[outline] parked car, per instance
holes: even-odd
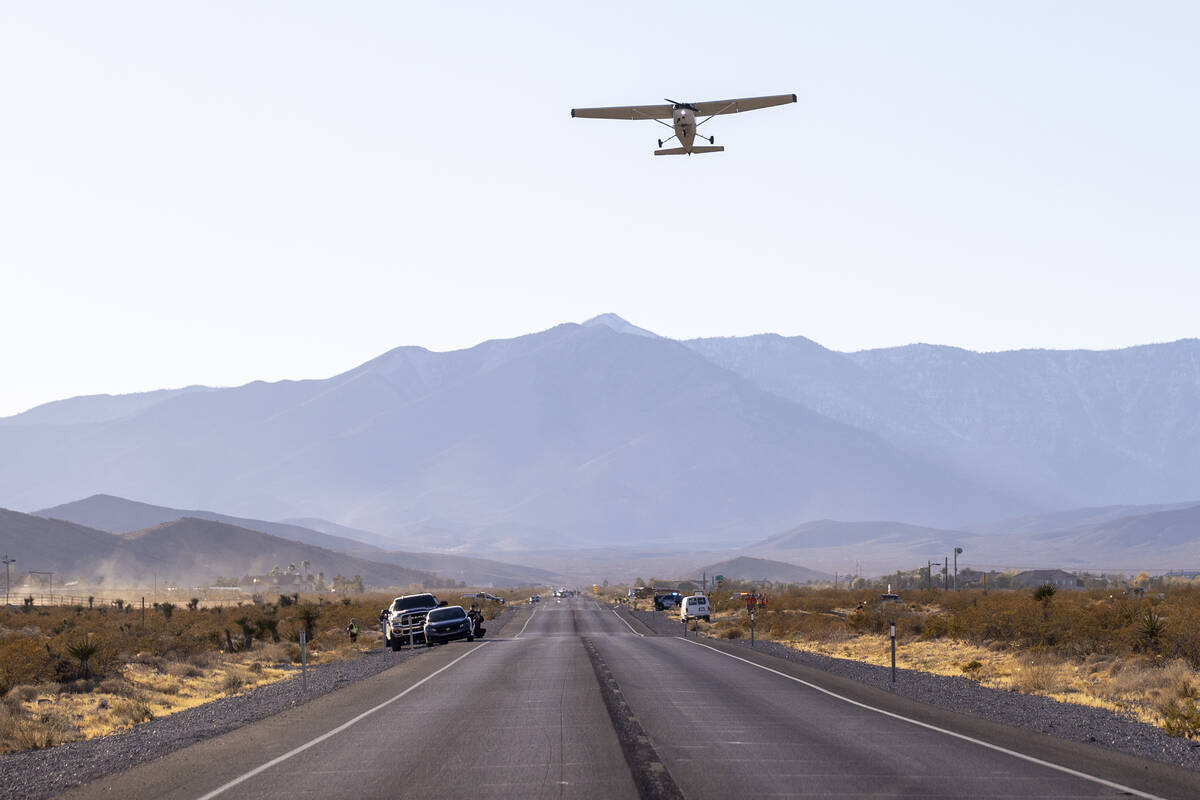
[[[384,625],[384,634],[387,645],[393,650],[397,650],[410,641],[414,643],[424,640],[424,628],[427,614],[442,605],[434,595],[429,593],[421,593],[396,597],[389,607]]]
[[[679,592],[672,592],[672,593],[657,595],[654,598],[654,606],[656,610],[666,610],[670,608],[675,608],[679,606],[681,601],[681,596]]]
[[[707,597],[701,594],[684,597],[680,606],[680,615],[681,621],[686,622],[692,619],[701,619],[706,622],[710,622],[710,614],[709,601]]]
[[[529,603],[537,603],[541,602],[542,598],[539,594],[534,594],[529,597]]]
[[[459,639],[474,641],[474,627],[465,610],[460,606],[447,606],[436,608],[428,612],[423,630],[426,645],[442,644]]]

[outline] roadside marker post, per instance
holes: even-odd
[[[307,692],[306,657],[306,643],[307,639],[306,634],[306,630],[302,628],[300,632],[300,643],[302,667],[302,688],[305,693]]]
[[[891,682],[894,686],[896,682],[896,630],[894,620],[888,624],[890,624],[891,665]]]

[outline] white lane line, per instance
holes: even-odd
[[[209,800],[316,745],[349,728],[374,713],[393,703],[488,644],[485,642],[473,648],[396,695],[351,719],[339,726],[261,765],[201,796],[196,800]]]
[[[1004,754],[1119,791],[1125,792],[1147,800],[1166,800],[1166,798],[1140,791],[1127,786],[1015,751],[963,734],[910,718],[851,699],[812,683],[693,640],[680,638],[690,644],[703,647],[712,651],[796,682],[829,696],[860,708],[981,746]]]
[[[516,636],[512,637],[517,640],[525,631],[531,621],[536,614],[538,609],[536,607],[531,613],[529,617],[526,622]]]
[[[644,634],[638,632],[623,618],[618,614],[616,609],[611,609],[612,613],[623,623],[636,635],[644,638]]]

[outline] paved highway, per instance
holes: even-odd
[[[640,624],[586,598],[545,602],[510,622],[501,638],[443,646],[421,658],[282,714],[76,790],[70,798],[286,798],[403,797],[426,798],[846,797],[985,798],[1200,797],[1200,776],[1190,772],[956,715],[737,648],[646,634]]]

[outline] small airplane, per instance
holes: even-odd
[[[796,102],[796,94],[780,95],[691,103],[687,103],[666,99],[670,105],[657,105],[571,109],[571,117],[640,120],[646,119],[653,120],[674,130],[673,135],[665,140],[659,140],[655,155],[672,155],[717,152],[725,150],[724,146],[715,146],[715,137],[698,134],[697,129],[715,116],[754,110]],[[678,138],[680,147],[662,149],[664,143],[673,138]],[[708,146],[694,146],[696,136],[709,142]],[[697,122],[697,116],[705,116],[704,120]],[[665,123],[663,119],[671,119],[673,124]]]

